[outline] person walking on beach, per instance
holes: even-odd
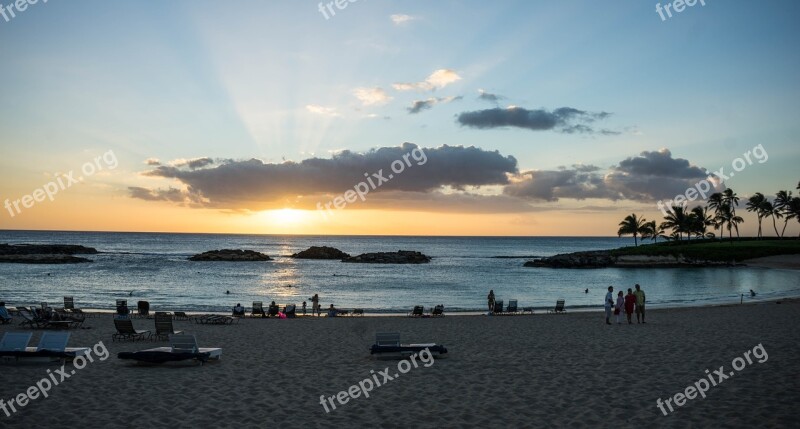
[[[624,301],[623,291],[619,291],[617,297],[616,305],[615,306],[614,313],[616,317],[617,324],[621,324],[624,311],[624,305],[625,299]]]
[[[318,316],[320,312],[319,303],[319,299],[318,294],[316,294],[311,298],[310,299],[312,303],[312,316],[316,313]]]
[[[606,317],[606,324],[611,325],[610,319],[612,313],[612,309],[614,305],[613,296],[613,286],[609,286],[608,291],[605,297],[604,305]]]
[[[628,288],[627,294],[625,297],[625,311],[627,318],[628,323],[632,325],[632,315],[634,311],[634,306],[636,301],[636,297],[633,293],[631,288]]]
[[[641,316],[641,323],[645,323],[645,305],[646,299],[644,291],[641,289],[639,284],[636,284],[635,287],[636,291],[634,293],[636,300],[636,312],[637,322],[638,324]]]
[[[490,290],[490,291],[487,297],[488,301],[488,304],[489,312],[493,312],[494,311],[495,297],[493,290]]]

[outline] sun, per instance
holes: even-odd
[[[308,216],[306,211],[288,208],[266,211],[265,213],[270,222],[280,225],[295,225],[304,223]]]

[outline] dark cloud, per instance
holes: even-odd
[[[463,96],[453,96],[449,97],[429,98],[425,100],[417,100],[412,103],[412,106],[407,109],[410,114],[416,114],[424,110],[430,109],[435,105],[441,103],[448,103],[453,101],[457,101],[463,99]]]
[[[503,185],[508,183],[508,174],[517,174],[517,160],[513,157],[473,147],[447,146],[426,149],[410,143],[397,147],[383,147],[364,153],[344,151],[328,159],[312,158],[299,162],[268,163],[255,159],[240,161],[222,160],[213,167],[192,170],[175,166],[159,166],[144,173],[145,176],[174,179],[182,184],[186,191],[182,191],[181,200],[199,202],[207,206],[234,209],[261,209],[276,201],[294,200],[324,194],[340,194],[367,180],[366,173],[376,183],[373,173],[379,173],[389,180],[369,193],[375,195],[388,191],[431,192],[447,187],[458,189],[491,185]],[[132,188],[129,193],[133,198],[174,201],[179,198],[171,190],[163,191]],[[406,170],[399,174],[392,171],[391,164],[398,160],[404,163]],[[402,161],[405,154],[408,163]]]
[[[208,157],[200,157],[202,158],[186,159],[181,159],[170,162],[170,165],[177,167],[181,167],[186,166],[193,170],[196,169],[205,167],[214,163],[214,160]]]
[[[704,169],[690,164],[688,160],[673,157],[669,150],[663,149],[659,151],[643,152],[638,156],[627,158],[603,174],[598,167],[590,165],[575,165],[569,168],[561,167],[557,170],[540,170],[523,172],[514,178],[510,184],[505,187],[503,192],[507,195],[536,200],[556,201],[560,198],[582,199],[593,198],[647,202],[673,198],[707,177]]]
[[[596,132],[590,124],[598,120],[607,119],[611,114],[607,112],[589,112],[569,107],[564,107],[549,111],[544,109],[530,110],[519,107],[511,107],[507,108],[495,108],[461,113],[456,120],[463,126],[481,129],[487,129],[507,127],[515,127],[538,131],[554,130],[564,133],[571,133],[592,134]]]
[[[163,190],[155,190],[139,187],[129,187],[128,189],[131,197],[149,201],[160,201],[181,202],[185,202],[187,195],[178,189],[170,188]]]
[[[486,101],[494,104],[498,104],[501,100],[505,99],[507,97],[502,96],[502,95],[490,93],[483,90],[479,90],[480,95],[478,97],[479,100]]]

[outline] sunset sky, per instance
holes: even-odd
[[[344,1],[344,10],[314,1],[52,1],[31,5],[8,20],[0,16],[0,204],[0,229],[25,229],[289,234],[519,235],[616,235],[618,221],[631,212],[661,220],[655,201],[673,198],[721,167],[728,176],[737,160],[749,152],[750,163],[724,182],[743,199],[759,190],[771,198],[778,189],[795,190],[800,178],[800,107],[799,2],[789,0],[764,2],[707,0],[661,21],[655,1]],[[755,234],[756,220],[742,205],[743,234]],[[786,233],[797,235],[800,225],[793,220]],[[373,182],[362,200],[353,194]]]

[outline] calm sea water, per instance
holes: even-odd
[[[60,306],[65,295],[73,295],[79,308],[112,309],[117,298],[127,299],[133,307],[138,300],[149,300],[152,310],[227,311],[238,302],[248,308],[253,301],[299,304],[317,292],[325,308],[331,303],[341,308],[363,308],[369,312],[405,312],[415,305],[445,304],[447,310],[484,311],[488,291],[493,288],[498,300],[518,299],[520,306],[552,307],[557,299],[564,298],[570,308],[595,308],[601,306],[607,285],[628,288],[641,283],[652,306],[676,306],[739,302],[740,295],[754,288],[758,293],[757,300],[800,295],[800,271],[747,268],[629,269],[572,270],[522,267],[526,258],[500,258],[496,256],[547,256],[559,253],[613,248],[631,244],[629,239],[557,237],[495,238],[473,237],[395,237],[239,235],[0,231],[0,243],[44,243],[77,244],[94,247],[103,253],[88,256],[94,263],[57,265],[0,264],[0,298],[10,306],[39,304],[42,300]],[[295,260],[287,256],[314,245],[330,245],[352,254],[375,251],[418,250],[434,258],[430,264],[416,265],[347,264],[336,261]],[[269,254],[275,261],[245,263],[191,262],[186,259],[196,253],[220,248],[251,249]]]

